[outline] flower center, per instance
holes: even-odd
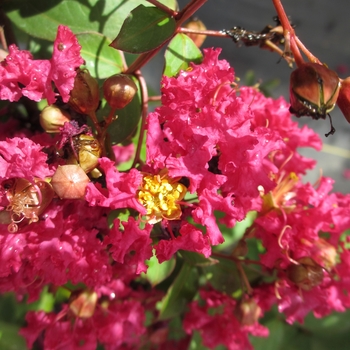
[[[159,175],[145,175],[141,187],[141,188],[138,192],[138,198],[141,203],[147,210],[147,215],[149,223],[155,223],[161,221],[162,219],[173,220],[178,220],[181,216],[181,208],[178,202],[182,200],[186,194],[187,188],[182,184],[171,179],[166,176],[162,177]]]

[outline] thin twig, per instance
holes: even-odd
[[[163,4],[156,0],[145,0],[148,2],[152,4],[161,10],[167,13],[171,16],[174,17],[178,15],[178,12],[175,11]]]

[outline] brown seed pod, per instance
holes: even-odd
[[[116,74],[106,79],[103,85],[103,93],[106,100],[110,107],[114,109],[121,109],[130,103],[138,90],[136,85],[132,79],[128,76],[124,74]]]
[[[64,165],[58,167],[55,173],[52,178],[51,183],[52,186],[57,195],[62,199],[79,199],[84,198],[86,187],[90,180],[82,168],[78,165]]]

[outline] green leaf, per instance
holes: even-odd
[[[186,70],[189,66],[191,62],[200,63],[202,59],[202,54],[198,47],[194,43],[186,34],[179,33],[171,40],[166,50],[165,57],[165,64],[164,75],[171,77],[176,75],[180,70]]]
[[[192,300],[197,291],[198,273],[196,269],[185,263],[182,267],[179,273],[163,299],[158,320],[164,320],[169,319],[180,314],[184,311],[186,306],[188,302]]]
[[[330,315],[326,317],[321,318],[317,318],[311,313],[305,318],[305,322],[303,326],[306,330],[325,338],[330,338],[339,337],[343,334],[350,336],[350,310],[345,311],[347,312],[339,313],[334,312]]]
[[[134,132],[135,132],[141,116],[141,111],[140,100],[137,95],[130,104],[129,103],[126,107],[121,110],[118,110],[117,115],[118,116],[117,120],[112,123],[108,129],[108,133],[110,136],[110,140],[112,144],[117,144],[129,139],[132,137]]]
[[[218,264],[206,267],[203,268],[204,273],[212,286],[216,289],[224,292],[228,294],[232,294],[241,288],[242,284],[241,283],[241,278],[237,270],[236,263],[228,259],[218,258],[219,262]]]
[[[283,349],[283,344],[285,336],[286,337],[285,333],[288,328],[293,328],[289,325],[287,325],[279,319],[278,319],[276,314],[276,317],[265,324],[264,325],[268,327],[270,332],[269,336],[267,338],[259,337],[251,337],[251,342],[255,350],[262,350],[266,349],[273,350],[279,350]]]
[[[209,266],[217,264],[219,261],[216,259],[210,258],[206,258],[201,254],[195,252],[185,251],[180,251],[180,253],[183,259],[189,264],[193,266]]]
[[[147,7],[140,5],[130,13],[130,15],[126,18],[120,31],[116,39],[112,42],[111,46],[117,49],[132,53],[141,53],[153,50],[171,38],[175,31],[176,27],[176,21],[166,13],[155,7]]]
[[[115,50],[108,46],[109,41],[106,37],[99,33],[95,32],[87,32],[83,33],[77,34],[78,41],[82,47],[81,54],[86,62],[86,67],[89,71],[91,75],[97,78],[102,79],[121,72],[123,69],[123,59],[119,51]]]
[[[103,34],[108,38],[114,38],[119,31],[125,19],[133,9],[142,3],[151,6],[147,2],[140,0],[88,0],[84,1],[76,0],[13,0],[7,1],[2,4],[5,11],[12,22],[21,29],[30,35],[48,40],[53,41],[56,35],[57,28],[60,23],[69,27],[75,33],[90,31],[98,32]]]
[[[17,334],[20,328],[20,326],[15,324],[7,323],[0,321],[0,348],[3,350],[21,350],[26,349],[26,344],[24,338],[23,338]]]
[[[157,285],[167,278],[173,271],[176,263],[174,258],[169,259],[171,260],[166,261],[161,264],[158,261],[155,255],[147,262],[148,267],[147,272],[142,274],[149,282],[152,286],[153,287]]]

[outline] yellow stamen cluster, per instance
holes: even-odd
[[[145,175],[142,183],[141,188],[138,192],[138,198],[141,203],[147,210],[147,215],[149,223],[155,223],[161,221],[162,219],[171,220],[178,220],[181,216],[181,208],[178,202],[182,200],[186,194],[187,188],[182,184],[171,179],[166,176],[154,175]]]

